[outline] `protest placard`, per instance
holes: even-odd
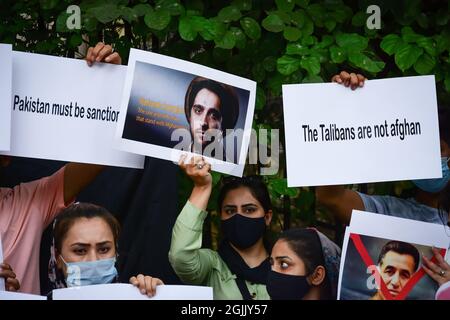
[[[116,135],[118,149],[177,162],[183,153],[194,154],[203,154],[212,165],[213,170],[238,176],[242,176],[248,148],[254,110],[256,86],[255,82],[233,75],[190,62],[141,50],[131,49],[127,74],[122,100],[119,121]]]
[[[435,178],[442,177],[436,92],[434,76],[420,76],[366,81],[365,86],[354,91],[336,83],[283,85],[283,100],[286,143],[287,173],[288,187],[330,185]]]
[[[144,157],[116,150],[113,145],[114,135],[119,114],[119,107],[126,70],[125,66],[97,63],[91,67],[81,60],[18,52],[13,51],[13,66],[11,143],[10,152],[3,153],[15,156],[108,165],[124,167],[143,168]]]

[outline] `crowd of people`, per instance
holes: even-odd
[[[180,157],[179,166],[193,182],[192,192],[173,226],[172,237],[168,258],[173,269],[184,284],[213,287],[214,299],[254,299],[313,300],[336,299],[341,255],[340,244],[335,243],[315,228],[296,228],[284,231],[273,244],[265,235],[272,221],[273,209],[267,186],[259,176],[224,179],[220,186],[213,186],[210,164],[201,155],[189,158],[185,156]],[[0,266],[0,276],[5,279],[6,290],[37,294],[50,294],[40,292],[39,279],[39,250],[42,233],[46,227],[53,224],[53,242],[48,274],[53,289],[118,282],[118,271],[116,262],[120,226],[114,216],[106,209],[95,204],[75,202],[77,196],[104,168],[98,165],[69,163],[51,176],[9,188],[0,188],[0,231],[3,249],[4,261]],[[322,186],[316,188],[316,200],[342,223],[349,224],[353,209],[446,225],[449,220],[450,200],[450,118],[448,108],[439,108],[439,124],[443,178],[413,181],[417,188],[416,197],[409,199],[364,194],[342,186]],[[384,280],[389,289],[396,290],[405,283],[391,279],[402,277],[407,280],[417,269],[418,254],[414,249],[397,242],[390,242],[383,249],[377,262],[382,273],[389,267],[387,261],[398,256],[409,259],[406,268],[393,271]],[[204,222],[208,215],[207,208],[214,187],[219,188],[218,204],[222,237],[218,250],[202,248]],[[186,100],[198,101],[186,109],[187,118],[205,123],[212,122],[214,128],[222,128],[217,124],[222,118],[235,124],[237,115],[226,113],[217,102],[206,110],[196,95]],[[435,263],[423,256],[422,262],[425,273],[440,286],[450,281],[450,266],[435,249]],[[121,57],[108,45],[100,43],[88,50],[86,59],[89,66],[97,62],[121,64]],[[164,280],[150,275],[137,274],[129,279],[130,283],[138,288],[142,294],[153,296],[158,285],[163,285]],[[344,71],[333,77],[332,81],[353,89],[363,90],[365,76]],[[209,88],[192,90],[214,100],[214,85],[200,78],[196,83],[208,83]],[[201,146],[203,135],[193,129],[192,135]],[[9,159],[1,156],[1,166],[7,166]],[[372,299],[384,299],[383,294],[378,291]],[[210,120],[197,120],[204,115]]]

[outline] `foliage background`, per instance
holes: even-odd
[[[449,107],[450,103],[450,2],[443,0],[398,0],[394,1],[358,0],[349,1],[335,0],[316,1],[312,0],[235,0],[231,1],[195,0],[184,1],[172,0],[86,0],[78,1],[56,0],[34,0],[24,1],[0,0],[0,42],[13,44],[15,50],[71,57],[82,57],[87,47],[103,41],[114,45],[126,64],[130,47],[138,48],[192,61],[257,81],[258,86],[254,128],[280,129],[280,169],[277,175],[265,177],[275,205],[275,221],[273,231],[296,225],[316,225],[339,241],[343,230],[327,213],[316,207],[313,188],[287,188],[285,166],[281,85],[286,83],[328,82],[332,75],[342,70],[357,71],[370,78],[377,78],[431,74],[435,74],[439,102]],[[411,182],[395,182],[352,187],[379,194],[409,195],[413,192]],[[81,8],[82,28],[78,30],[67,30],[67,6],[75,4]],[[374,3],[381,8],[381,30],[368,30],[365,22],[371,14],[366,14],[366,8]],[[187,178],[180,175],[180,206],[187,199],[191,186]],[[218,223],[214,199],[209,204],[212,212],[209,235],[214,235],[207,240],[215,239]],[[257,173],[259,168],[255,165],[247,165],[246,174]],[[220,183],[220,174],[214,174],[214,184]]]

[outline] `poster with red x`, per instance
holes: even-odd
[[[338,300],[433,300],[439,287],[436,281],[426,274],[424,267],[424,257],[435,263],[445,256],[450,245],[450,229],[444,225],[434,224],[354,210],[350,225],[346,230],[343,247],[338,292]]]

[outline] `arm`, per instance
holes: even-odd
[[[91,183],[104,168],[104,166],[98,165],[73,163],[69,163],[65,168],[64,179],[64,201],[67,206],[87,185]],[[89,47],[87,52],[86,59],[87,64],[91,66],[96,62],[105,62],[115,64],[121,64],[122,61],[120,56],[117,52],[113,52],[112,46],[100,42],[94,47]]]
[[[205,163],[201,157],[194,157],[188,165],[184,163],[185,157],[182,157],[179,162],[180,166],[194,182],[194,188],[189,200],[184,207],[177,219],[172,232],[172,236],[171,247],[169,253],[169,260],[174,270],[184,283],[198,285],[204,285],[213,267],[213,257],[214,253],[207,249],[201,249],[202,243],[202,235],[204,219],[207,215],[206,208],[212,188],[212,180],[210,172],[210,165]],[[198,167],[193,163],[204,163]]]
[[[64,202],[67,206],[85,187],[91,183],[104,168],[104,166],[100,165],[86,164],[74,163],[70,163],[65,166],[64,177]]]
[[[340,221],[345,224],[348,224],[350,221],[352,210],[365,210],[364,204],[361,198],[358,193],[352,190],[346,189],[342,186],[321,186],[316,188],[316,198],[318,203],[322,205],[332,212],[333,215]]]

